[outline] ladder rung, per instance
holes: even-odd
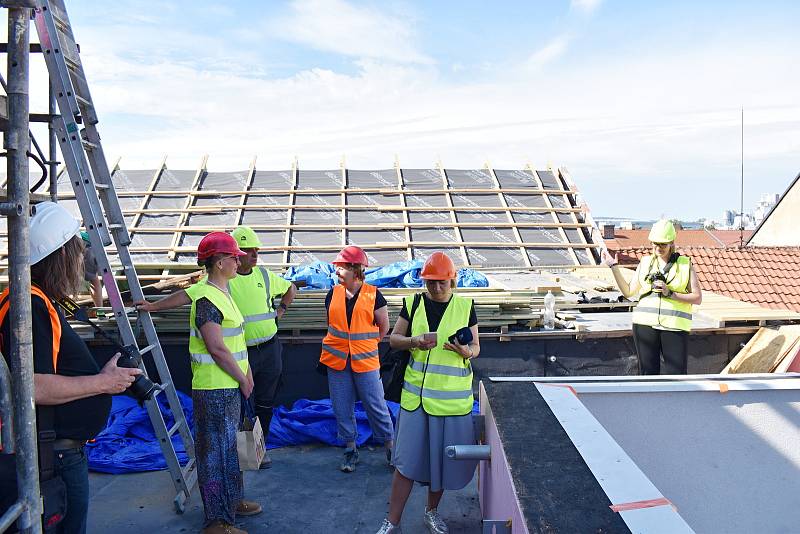
[[[50,14],[55,23],[63,29],[67,29],[71,30],[69,23],[65,20],[56,15],[53,9],[50,9]]]
[[[110,230],[117,230],[122,229],[122,225],[117,223],[112,223],[114,224],[108,224],[107,227]],[[101,184],[104,185],[106,186],[107,189],[108,185],[106,184]]]
[[[179,422],[176,422],[172,427],[168,429],[167,435],[171,438],[180,428],[183,425]]]
[[[93,103],[89,100],[77,94],[74,95],[77,101],[82,105],[87,108],[93,108]]]
[[[82,143],[85,149],[88,150],[94,150],[98,148],[98,145],[94,143],[84,140],[83,139]],[[106,185],[108,184],[103,184]]]
[[[74,72],[78,72],[78,73],[82,72],[82,67],[80,63],[76,61],[64,54],[64,59],[66,64],[68,68]]]
[[[99,183],[95,183],[96,188],[99,189],[106,190],[110,187],[109,184]]]
[[[144,354],[153,350],[156,346],[155,344],[150,344],[152,345],[149,345],[139,351],[140,354]]]

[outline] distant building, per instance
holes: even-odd
[[[732,226],[734,222],[735,213],[731,210],[725,210],[723,215],[722,224],[724,226]]]

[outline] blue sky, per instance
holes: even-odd
[[[245,2],[158,2],[158,8],[144,8],[142,1],[120,0],[103,12],[96,2],[71,0],[70,14],[101,120],[100,127],[109,161],[121,155],[123,168],[154,168],[167,153],[170,168],[194,168],[206,153],[212,170],[243,170],[255,154],[260,169],[285,169],[296,155],[302,168],[337,168],[344,155],[350,168],[387,168],[397,155],[404,167],[430,167],[440,160],[446,168],[474,168],[488,161],[496,168],[567,166],[595,216],[700,218],[720,216],[723,209],[739,206],[740,108],[745,110],[745,206],[751,206],[763,193],[783,191],[800,170],[799,34],[800,6],[797,2],[644,2],[601,0],[498,2],[466,1],[386,1],[312,0]]]

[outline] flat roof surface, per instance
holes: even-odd
[[[521,481],[547,476],[548,464],[512,454],[525,443],[530,448],[560,461],[561,476],[547,488],[549,499],[560,498],[560,506],[581,511],[587,527],[599,527],[606,517],[604,498],[594,497],[594,507],[585,497],[598,489],[586,475],[587,468],[602,490],[601,495],[615,504],[661,499],[674,506],[680,517],[646,518],[645,514],[670,514],[671,507],[663,505],[638,511],[647,532],[664,531],[664,520],[683,520],[696,532],[748,533],[753,532],[796,532],[800,523],[800,509],[796,505],[796,496],[800,491],[800,387],[797,375],[760,374],[641,377],[581,377],[573,379],[537,378],[504,378],[486,387],[494,413],[507,396],[520,411],[532,410],[526,415],[527,425],[498,418],[498,430],[504,425],[520,429],[503,443],[512,469]],[[553,511],[541,506],[531,508],[537,519],[548,518]],[[631,522],[632,512],[620,512],[632,530],[638,531]],[[584,486],[576,491],[576,479]],[[677,526],[665,532],[678,532]]]

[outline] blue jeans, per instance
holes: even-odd
[[[337,438],[345,443],[357,440],[357,432],[355,414],[355,398],[357,393],[366,412],[374,439],[379,442],[393,441],[393,426],[386,402],[383,396],[383,387],[378,370],[361,373],[352,372],[349,357],[346,366],[341,372],[328,367],[328,380],[331,402],[337,422]]]
[[[88,461],[83,447],[79,448],[55,451],[55,471],[63,480],[66,486],[67,504],[67,512],[65,518],[59,525],[59,532],[66,534],[86,534],[89,496]]]

